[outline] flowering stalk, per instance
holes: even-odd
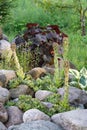
[[[69,77],[69,67],[68,54],[68,44],[69,46],[68,38],[64,38],[63,42],[63,46],[64,52],[63,52],[64,66],[64,73],[65,77],[64,86],[65,87],[64,90],[65,88],[64,95],[63,104],[67,104],[66,107],[69,103],[68,99],[69,101],[69,87],[68,83]]]
[[[17,75],[19,77],[23,79],[25,76],[23,70],[24,69],[20,66],[18,58],[16,54],[16,45],[14,44],[12,44],[11,48],[12,46],[12,50],[13,54],[12,53],[13,58],[13,62],[14,62]]]
[[[54,78],[54,82],[57,87],[59,87],[61,78],[60,74],[60,70],[58,60],[59,55],[58,52],[58,43],[54,43],[53,45],[54,53],[54,63],[55,69]]]

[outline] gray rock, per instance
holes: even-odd
[[[45,99],[52,94],[54,94],[52,92],[45,90],[38,90],[35,94],[35,98],[39,99],[41,101]]]
[[[0,86],[5,86],[6,82],[6,76],[5,75],[0,73]]]
[[[48,67],[44,66],[43,68],[47,71],[45,72],[53,75],[55,71],[56,70],[52,67]]]
[[[9,100],[10,96],[10,95],[9,91],[5,88],[2,88],[0,85],[0,102],[4,103]]]
[[[80,98],[80,103],[83,104],[87,104],[87,94],[84,90],[83,92],[82,90]]]
[[[87,93],[84,91],[78,88],[74,87],[70,87],[69,90],[69,102],[74,105],[79,106],[79,104],[86,104],[87,102]],[[58,94],[62,95],[60,96],[63,97],[64,93],[64,88],[59,88],[58,90]]]
[[[12,106],[8,108],[7,109],[7,110],[9,118],[5,125],[8,127],[12,125],[14,125],[19,124],[23,122],[23,114],[21,110],[17,107],[16,106]]]
[[[23,123],[20,125],[13,126],[9,127],[9,129],[7,130],[63,130],[61,127],[49,121],[39,120],[37,121],[33,121],[29,123]]]
[[[0,82],[1,86],[5,87],[3,86],[6,85],[7,85],[8,81],[16,77],[16,75],[15,71],[11,70],[0,70]]]
[[[35,95],[35,93],[33,89],[29,87],[28,88],[27,94],[32,96],[33,98]]]
[[[20,85],[16,88],[12,89],[9,90],[11,97],[12,98],[14,99],[19,97],[20,95],[24,95],[27,94],[28,88],[28,86],[26,85]]]
[[[0,103],[0,122],[4,122],[3,123],[7,121],[8,120],[8,116],[7,112],[2,103]]]
[[[2,39],[1,41],[0,39],[0,50],[1,58],[3,59],[7,59],[8,63],[10,61],[12,54],[11,44],[7,41]]]
[[[53,107],[53,104],[49,102],[40,102],[43,104],[48,108],[49,108],[49,109]]]
[[[10,50],[11,48],[11,44],[7,41],[3,39],[1,40],[0,41],[0,52],[4,50]]]
[[[62,126],[65,130],[87,130],[87,109],[80,109],[82,110],[78,109],[76,110],[71,111],[58,114],[53,115],[51,118],[53,122],[57,124]]]
[[[27,111],[26,111],[23,116],[23,119],[24,123],[25,123],[37,120],[50,120],[50,117],[41,111],[37,109],[31,109]]]
[[[0,124],[0,130],[7,130],[7,129],[1,121]]]

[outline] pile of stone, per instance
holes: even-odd
[[[78,109],[66,112],[61,113],[57,113],[51,117],[50,117],[46,114],[38,109],[33,108],[28,110],[24,112],[21,110],[16,106],[12,106],[6,107],[5,104],[7,101],[12,100],[17,101],[20,95],[24,94],[25,95],[32,95],[30,91],[29,92],[29,87],[26,85],[21,84],[15,88],[9,89],[8,87],[8,83],[11,79],[16,78],[16,76],[15,71],[11,70],[0,70],[0,130],[39,130],[37,129],[44,130],[83,130],[87,130],[87,93],[84,91],[74,87],[70,87],[69,92],[69,102],[72,106],[76,106],[77,108]],[[35,94],[35,98],[39,100],[42,103],[49,109],[52,108],[53,104],[49,102],[44,102],[45,98],[53,94],[53,92],[45,90],[38,90]],[[61,99],[63,97],[64,93],[64,88],[59,88],[57,92],[57,93],[61,95]],[[39,73],[41,74],[41,69],[40,67],[40,72],[38,67],[37,69],[38,69],[37,73],[38,77],[40,76]],[[45,72],[46,74],[46,71]]]

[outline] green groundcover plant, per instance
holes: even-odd
[[[62,112],[71,110],[73,108],[69,106],[69,107],[66,108],[68,109],[64,109],[61,104],[61,100],[60,95],[59,95],[55,93],[52,95],[51,95],[44,100],[45,102],[49,102],[52,103],[53,106],[51,108],[47,108],[44,104],[37,99],[35,98],[33,98],[29,95],[23,95],[19,96],[19,98],[17,102],[12,101],[8,101],[6,105],[6,107],[11,106],[18,106],[21,110],[25,112],[26,111],[30,109],[31,109],[35,108],[40,110],[47,114],[47,115],[52,116],[53,114]]]
[[[31,89],[32,87],[35,92],[39,90],[48,90],[54,92],[56,92],[58,88],[62,86],[63,84],[63,80],[60,81],[58,86],[57,84],[56,86],[54,79],[53,80],[53,75],[49,75],[49,74],[43,77],[35,79],[37,80],[32,79],[32,77],[31,76],[27,76],[23,79],[19,77],[14,79],[10,80],[8,84],[8,88],[12,88],[10,89],[18,87],[18,85],[23,84],[25,84],[28,85]]]

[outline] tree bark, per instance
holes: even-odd
[[[87,8],[85,8],[80,15],[81,19],[81,35],[84,36],[86,35],[86,18],[85,14],[87,10]]]

